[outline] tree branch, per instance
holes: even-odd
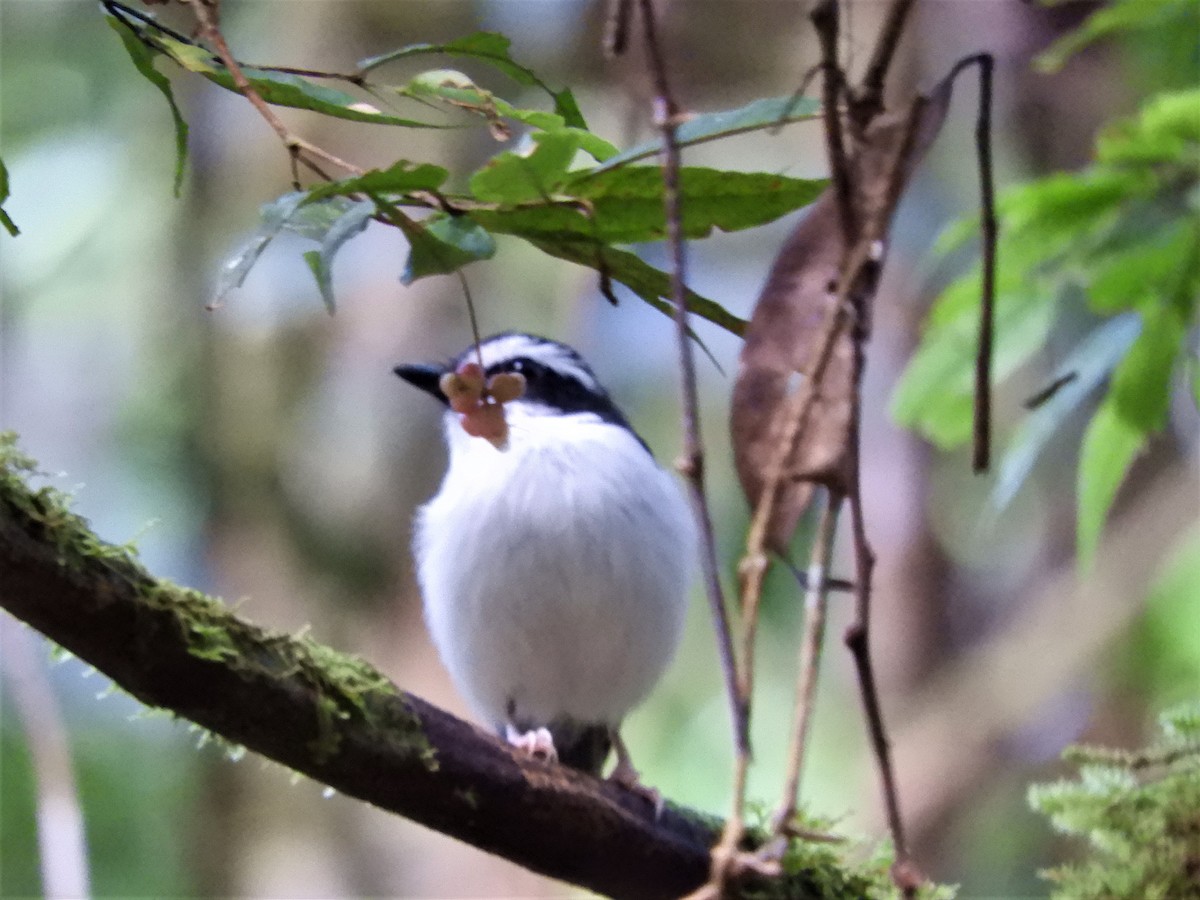
[[[35,470],[5,436],[0,447],[0,605],[95,668],[146,705],[163,708],[344,793],[501,856],[537,872],[613,896],[636,898],[675,898],[703,884],[709,872],[709,847],[718,836],[722,822],[670,804],[658,816],[644,796],[576,771],[517,755],[492,735],[400,690],[369,664],[306,639],[270,633],[237,617],[221,601],[152,577],[127,549],[103,543],[52,488],[33,490],[24,482]],[[869,875],[844,868],[834,856],[818,857],[807,847],[803,864],[770,890],[815,900],[869,888]]]

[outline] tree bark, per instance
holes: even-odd
[[[102,543],[54,489],[31,490],[23,480],[33,469],[6,440],[0,450],[0,605],[104,674],[144,704],[169,710],[206,728],[225,741],[241,745],[342,792],[499,855],[532,870],[612,896],[639,898],[677,897],[703,884],[709,872],[709,848],[720,831],[720,821],[668,804],[658,816],[646,797],[565,767],[519,756],[491,735],[399,689],[367,663],[302,638],[270,633],[235,616],[221,601],[152,577],[128,549]],[[793,897],[832,896],[824,886],[843,896],[868,879],[828,862],[829,872],[810,866],[771,886]]]

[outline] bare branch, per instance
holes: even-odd
[[[276,133],[293,158],[305,153],[355,175],[363,175],[365,170],[334,155],[292,133],[283,123],[250,83],[230,50],[220,29],[211,0],[181,0],[192,9],[197,21],[199,36],[211,44],[216,54],[228,71],[238,89]]]
[[[545,764],[513,753],[495,737],[398,689],[369,665],[310,641],[267,632],[234,616],[220,601],[152,578],[126,551],[102,543],[49,492],[30,492],[6,465],[0,459],[0,566],[4,587],[0,601],[6,609],[99,670],[146,705],[168,709],[220,735],[351,796],[399,814],[545,874],[607,894],[635,897],[677,897],[704,881],[717,824],[668,805],[657,819],[653,805],[640,795],[559,765]]]
[[[688,314],[686,302],[686,265],[679,180],[681,152],[676,135],[679,108],[671,92],[663,53],[658,38],[652,0],[639,0],[647,56],[655,88],[655,120],[664,140],[664,200],[669,250],[672,259],[671,292],[681,373],[684,443],[683,457],[677,466],[687,480],[694,513],[701,532],[702,564],[706,589],[729,701],[736,746],[739,753],[749,753],[748,710],[741,701],[737,685],[737,667],[715,547],[715,540],[705,487],[703,446],[700,433],[700,415],[693,348],[688,329]]]

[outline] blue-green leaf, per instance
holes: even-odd
[[[1046,402],[1029,415],[1016,431],[997,469],[997,476],[989,501],[990,507],[996,514],[1005,509],[1025,481],[1042,451],[1067,418],[1111,372],[1137,337],[1141,329],[1139,317],[1131,312],[1104,322],[1083,339],[1058,367],[1059,372],[1073,377]]]
[[[696,115],[678,126],[675,139],[682,148],[735,135],[772,128],[815,118],[820,115],[820,103],[811,98],[780,97],[758,99],[742,107]],[[654,140],[635,146],[608,159],[596,171],[614,168],[658,155],[662,150],[662,140]]]
[[[215,293],[216,299],[220,300],[232,289],[241,286],[247,275],[271,241],[275,238],[308,197],[304,191],[286,193],[260,209],[260,225],[252,237],[223,265]]]
[[[376,211],[375,203],[363,200],[349,206],[334,222],[325,233],[319,250],[305,252],[304,257],[317,282],[324,303],[331,316],[335,311],[336,307],[332,284],[332,262],[336,254],[347,241],[363,231]]]
[[[174,179],[174,196],[181,196],[183,178],[187,155],[188,135],[188,126],[175,100],[170,81],[154,67],[154,60],[159,54],[154,51],[127,25],[113,16],[106,16],[107,23],[117,32],[126,50],[138,71],[162,93],[168,103],[174,124],[176,147],[176,163]]]

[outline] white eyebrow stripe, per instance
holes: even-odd
[[[555,342],[533,339],[525,335],[513,334],[487,340],[482,345],[483,364],[486,369],[508,360],[524,357],[562,374],[574,378],[590,389],[594,390],[600,387],[594,376],[576,354],[564,346]]]

